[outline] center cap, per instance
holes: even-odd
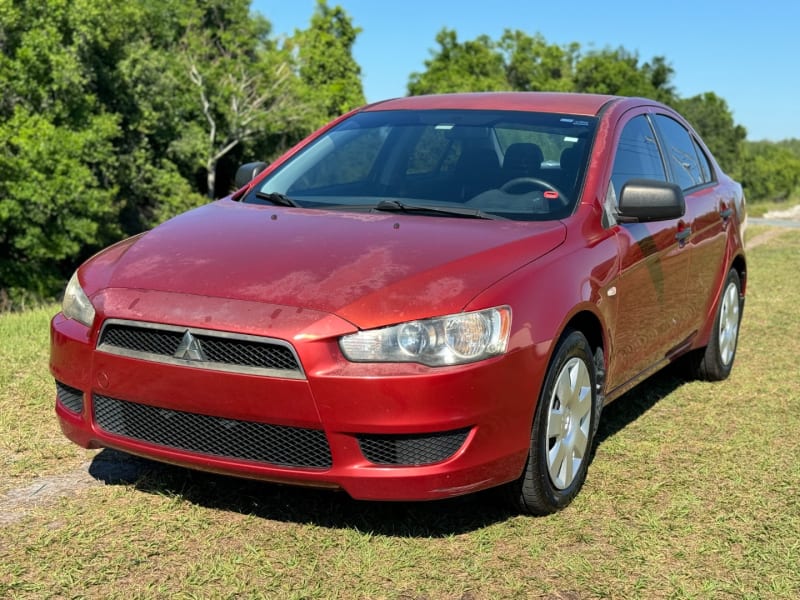
[[[566,436],[569,431],[571,423],[571,410],[565,407],[564,414],[562,422],[562,436]]]

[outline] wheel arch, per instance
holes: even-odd
[[[737,254],[734,258],[731,265],[731,268],[735,269],[739,275],[741,287],[740,292],[743,297],[745,295],[747,284],[747,279],[746,258],[741,254]]]
[[[596,380],[596,386],[598,395],[602,396],[605,388],[605,376],[608,364],[608,346],[605,338],[603,325],[600,319],[594,312],[584,309],[572,316],[563,327],[559,340],[570,331],[579,331],[586,337],[595,360]],[[604,399],[601,399],[601,407]]]

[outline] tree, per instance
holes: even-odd
[[[328,7],[326,0],[318,0],[315,11],[311,18],[309,29],[296,32],[290,43],[297,51],[297,57],[300,78],[305,85],[303,94],[310,98],[318,110],[315,125],[320,125],[365,103],[361,79],[361,69],[353,57],[352,49],[362,29],[353,25],[352,20],[341,6]]]
[[[794,138],[790,138],[776,143],[780,146],[787,149],[800,159],[800,139]]]
[[[16,302],[31,294],[38,296],[50,294],[61,285],[62,265],[119,235],[116,223],[118,189],[114,174],[114,145],[120,137],[118,117],[105,111],[97,95],[98,77],[96,48],[112,44],[114,17],[104,21],[102,12],[114,13],[110,2],[104,7],[88,1],[11,2],[4,0],[0,4],[2,53],[0,57],[0,256],[0,293]]]
[[[561,46],[548,43],[541,34],[530,35],[518,30],[505,30],[498,43],[484,35],[470,41],[459,42],[455,31],[444,28],[436,36],[437,48],[425,63],[426,71],[411,74],[408,85],[409,94],[507,90],[522,91],[549,91],[582,92],[651,97],[668,103],[676,97],[671,82],[674,71],[664,57],[654,57],[652,61],[640,64],[638,55],[622,48],[583,52],[577,42]]]
[[[621,47],[616,49],[607,49],[589,52],[579,58],[575,68],[575,83],[572,91],[615,95],[647,97],[668,103],[674,99],[674,91],[670,83],[674,71],[663,57],[655,57],[652,63],[639,64],[639,56]]]
[[[14,300],[28,295],[49,296],[57,292],[78,261],[122,236],[137,233],[205,200],[197,191],[214,197],[227,193],[236,162],[249,153],[267,157],[308,134],[320,111],[304,97],[305,89],[291,52],[270,37],[270,24],[262,17],[250,14],[248,0],[133,0],[121,4],[107,0],[0,0],[0,213],[0,296]],[[336,8],[334,22],[344,28],[343,13]]]
[[[742,144],[746,137],[746,130],[743,126],[736,124],[725,100],[721,98],[712,92],[708,92],[685,99],[676,100],[673,104],[678,111],[688,120],[701,136],[722,168],[731,174],[736,174],[740,163]]]
[[[783,201],[790,197],[800,187],[800,158],[787,148],[778,144],[769,142],[745,142],[742,147],[742,154],[738,174],[748,199],[752,201],[766,200],[777,201]]]
[[[510,88],[517,91],[571,91],[574,87],[575,65],[580,48],[577,43],[561,46],[548,43],[541,34],[530,35],[518,30],[506,30],[501,38],[499,46],[503,51],[505,75]]]
[[[292,74],[288,53],[282,52],[270,38],[270,25],[264,17],[249,15],[249,2],[245,0],[221,0],[195,7],[180,42],[181,63],[185,80],[189,82],[197,116],[184,131],[176,146],[186,156],[193,156],[205,171],[207,197],[214,198],[228,193],[227,186],[217,186],[217,169],[221,160],[237,147],[256,138],[265,131],[276,115],[290,115],[283,107],[292,101],[290,81]]]
[[[439,49],[432,52],[432,57],[425,61],[426,70],[420,73],[412,73],[409,80],[408,89],[410,95],[475,91],[495,91],[509,89],[505,73],[504,58],[496,44],[486,36],[480,36],[474,40],[460,43],[454,30],[444,28],[436,35],[436,41],[439,45]]]

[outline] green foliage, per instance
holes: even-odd
[[[43,116],[17,106],[11,118],[0,126],[0,212],[0,280],[12,296],[24,288],[42,294],[61,284],[57,267],[60,262],[80,254],[84,246],[117,231],[102,224],[114,216],[116,188],[107,185],[103,167],[113,158],[112,142],[116,132],[116,120],[108,115],[98,115],[91,118],[81,130],[56,125]]]
[[[579,51],[579,44],[573,43],[563,47],[548,43],[541,34],[530,35],[518,30],[506,30],[501,38],[499,46],[504,54],[504,63],[505,77],[510,89],[521,91],[572,91],[574,87],[575,66]]]
[[[730,173],[735,173],[740,163],[742,144],[746,136],[746,131],[743,126],[736,124],[725,100],[721,98],[712,92],[708,92],[686,99],[679,99],[673,103],[676,109],[688,120],[701,136],[722,168]]]
[[[114,239],[120,233],[115,221],[118,190],[114,176],[115,144],[120,137],[118,117],[105,111],[98,99],[95,49],[103,46],[107,31],[103,26],[101,5],[83,1],[69,2],[53,0],[49,2],[1,2],[0,13],[4,18],[0,36],[3,51],[0,57],[0,198],[0,290],[14,302],[20,297],[50,295],[63,284],[63,264],[85,256],[97,245]]]
[[[583,53],[578,42],[562,46],[548,43],[541,34],[529,35],[523,31],[506,29],[498,42],[484,35],[465,42],[459,42],[455,30],[444,28],[436,36],[437,47],[425,64],[426,70],[420,73],[411,73],[407,89],[411,95],[454,92],[510,90],[519,91],[550,91],[581,92],[649,97],[669,102],[675,95],[671,82],[674,71],[664,57],[655,57],[652,61],[640,64],[638,56],[622,48],[587,51]]]
[[[20,305],[21,299],[54,296],[79,261],[122,236],[138,233],[186,209],[229,192],[236,166],[255,157],[272,158],[329,118],[364,102],[359,69],[350,52],[359,32],[342,8],[319,2],[309,30],[297,33],[297,39],[283,46],[271,37],[271,26],[264,17],[250,13],[249,0],[132,0],[123,4],[109,0],[0,0],[0,223],[0,304]],[[299,39],[305,46],[294,52]]]
[[[743,150],[738,174],[748,199],[753,200],[785,200],[800,188],[800,157],[785,146],[769,142],[748,142],[743,145]]]
[[[410,95],[475,91],[495,91],[509,89],[504,72],[503,56],[498,46],[486,36],[481,36],[472,41],[462,43],[458,42],[456,31],[445,28],[436,35],[436,41],[439,45],[438,51],[433,52],[432,58],[425,61],[426,71],[411,74],[408,86]]]
[[[628,96],[635,96],[651,98],[669,103],[674,97],[674,89],[670,84],[674,71],[663,57],[655,57],[652,63],[639,64],[639,56],[620,47],[616,49],[607,49],[589,52],[578,60],[576,67],[575,84],[573,91]]]
[[[800,139],[794,138],[789,139],[777,142],[778,146],[785,148],[794,154],[795,156],[800,157]]]
[[[268,109],[282,100],[291,71],[288,66],[288,54],[272,61],[266,58],[279,51],[269,37],[270,25],[262,16],[249,17],[247,0],[219,0],[192,7],[188,14],[186,28],[178,44],[178,59],[175,65],[175,75],[179,90],[186,96],[187,120],[192,126],[182,128],[172,148],[196,170],[205,172],[206,192],[209,198],[225,195],[228,189],[218,189],[216,178],[218,164],[233,151],[259,135],[273,118]]]
[[[297,47],[299,74],[305,87],[304,91],[317,107],[317,126],[329,120],[365,103],[361,79],[361,69],[352,56],[352,49],[362,28],[354,26],[350,17],[341,6],[329,7],[325,0],[318,0],[317,5],[308,30],[297,32],[291,43]]]

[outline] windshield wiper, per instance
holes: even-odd
[[[373,207],[373,210],[393,212],[423,212],[452,216],[482,219],[501,219],[501,217],[483,212],[483,211],[476,209],[457,207],[416,205],[404,203],[397,200],[381,200],[378,204]]]
[[[296,201],[283,194],[276,192],[267,193],[259,191],[256,191],[255,196],[260,199],[265,200],[275,205],[293,207],[302,207]]]

